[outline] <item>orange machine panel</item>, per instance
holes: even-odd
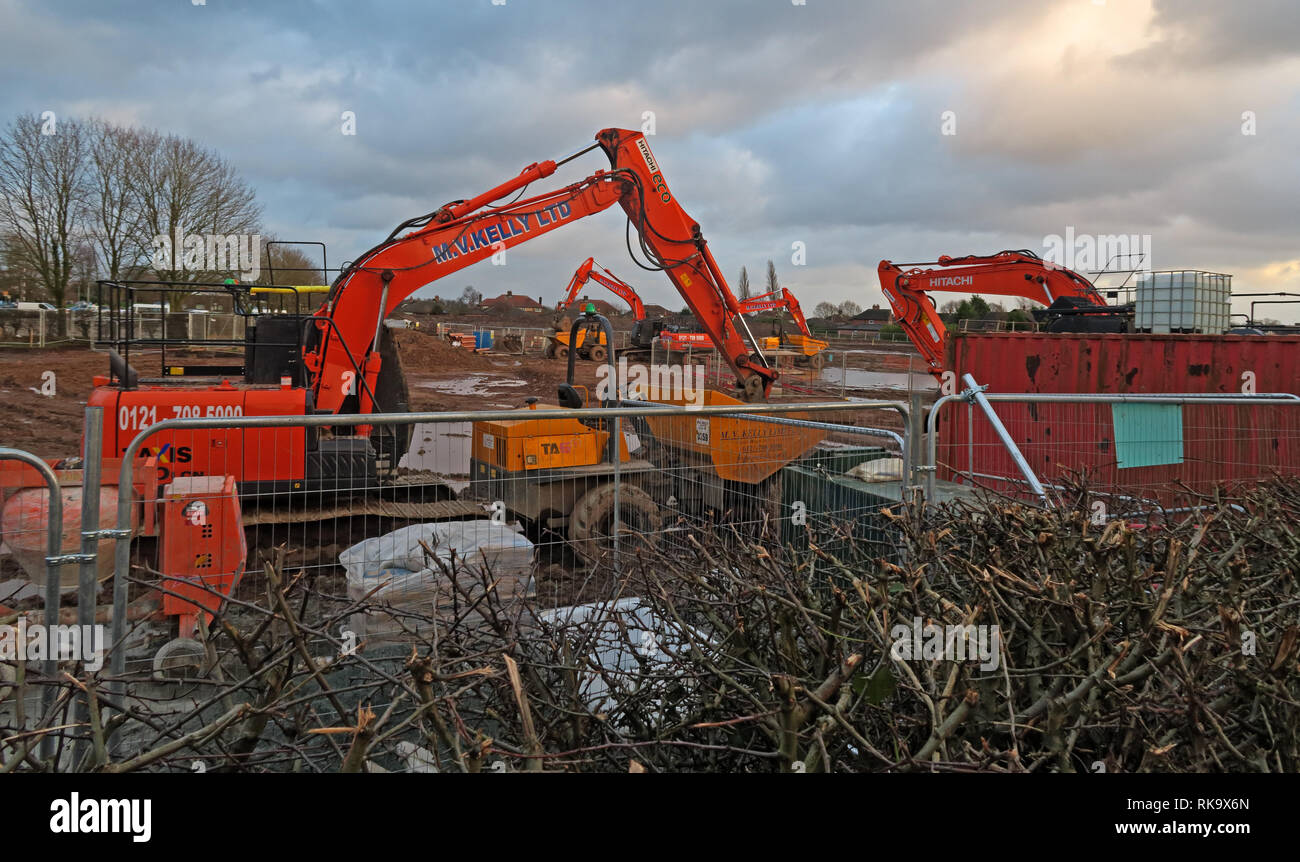
[[[512,472],[531,470],[588,466],[603,463],[609,431],[589,427],[575,419],[522,419],[474,422],[472,452],[473,459],[500,467]],[[620,459],[626,463],[630,458],[625,437],[620,446]],[[556,405],[536,404],[537,409],[556,409]],[[524,418],[534,411],[526,408],[517,412]]]
[[[240,482],[284,482],[293,483],[302,481],[306,473],[306,431],[300,424],[294,427],[244,428],[243,445],[243,468]],[[306,411],[306,390],[259,389],[246,391],[245,416],[303,416]]]
[[[163,613],[181,616],[181,636],[188,636],[200,610],[215,611],[238,583],[243,572],[247,551],[233,476],[176,477],[165,488],[162,501],[162,520],[159,547],[159,565],[164,577]]]
[[[161,431],[149,437],[136,454],[139,459],[156,458],[158,483],[165,483],[176,477],[232,475],[239,482],[302,480],[305,472],[305,433],[301,427],[292,429],[177,429]],[[103,453],[105,457],[120,458],[131,441],[151,424],[173,418],[230,418],[255,415],[305,415],[306,391],[299,389],[241,389],[227,384],[199,389],[152,387],[124,390],[113,387],[95,387],[87,403],[105,409]]]

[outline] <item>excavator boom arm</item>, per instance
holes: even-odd
[[[639,236],[641,250],[652,269],[660,269],[669,277],[737,375],[738,383],[750,397],[768,394],[777,373],[751,358],[751,350],[731,321],[740,310],[697,225],[675,200],[641,132],[606,128],[595,138],[610,160],[611,168],[560,189],[498,206],[490,205],[556,172],[556,161],[533,163],[518,176],[470,200],[453,202],[422,218],[405,223],[384,242],[359,257],[337,277],[305,349],[304,361],[312,377],[316,407],[338,413],[354,395],[357,412],[370,412],[381,362],[378,349],[383,319],[416,289],[544,234],[620,203]]]
[[[786,288],[780,289],[745,300],[740,300],[740,305],[744,313],[776,309],[784,309],[788,310],[803,335],[813,337],[804,315],[798,302],[793,293]]]
[[[934,292],[953,292],[1026,298],[1048,306],[1062,297],[1080,298],[1096,306],[1105,306],[1105,301],[1089,280],[1075,272],[1046,262],[1031,251],[1005,251],[992,255],[942,256],[935,262],[912,264],[895,264],[885,259],[877,266],[880,286],[891,306],[895,319],[921,353],[933,375],[940,377],[944,371],[944,354],[947,329],[927,293]]]

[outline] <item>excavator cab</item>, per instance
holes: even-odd
[[[663,331],[670,331],[674,328],[669,326],[662,317],[655,320],[643,319],[636,321],[631,340],[632,347],[639,349],[650,349],[655,340]]]
[[[1128,331],[1128,322],[1131,317],[1131,307],[1100,307],[1081,297],[1061,296],[1045,309],[1039,308],[1032,311],[1033,318],[1050,333],[1123,333]]]

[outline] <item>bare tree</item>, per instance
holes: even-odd
[[[258,280],[260,284],[275,285],[322,285],[328,282],[327,276],[311,257],[299,248],[289,245],[280,244],[270,245],[275,240],[269,236],[262,252],[261,274]]]
[[[846,300],[838,306],[838,313],[842,316],[848,318],[854,317],[862,311],[861,307],[856,303],[850,300]]]
[[[75,120],[64,120],[52,127],[31,113],[19,116],[9,126],[0,140],[0,229],[10,238],[5,251],[11,264],[35,273],[47,297],[62,308],[74,268],[74,254],[84,220],[90,170],[89,143],[85,127]]]
[[[131,174],[133,162],[141,145],[142,132],[101,121],[92,121],[87,125],[90,137],[91,189],[87,211],[87,226],[105,277],[114,280],[124,277],[142,261],[140,240],[142,216],[138,187]]]
[[[742,266],[737,282],[736,296],[742,301],[750,299],[752,295],[746,267]]]
[[[17,237],[4,232],[0,237],[0,300],[18,300],[29,295],[37,295],[33,292],[40,281],[39,275],[22,259],[17,249]]]
[[[79,238],[72,250],[72,269],[69,286],[75,290],[75,295],[78,300],[91,300],[95,298],[94,286],[99,273],[99,258],[95,245],[88,238]]]
[[[768,259],[767,263],[766,292],[771,293],[780,289],[775,266],[772,260]]]
[[[188,139],[149,131],[139,133],[140,144],[132,161],[132,183],[141,208],[140,243],[141,252],[152,259],[161,279],[172,281],[209,280],[232,274],[238,265],[210,269],[211,260],[197,264],[189,255],[190,250],[175,242],[176,235],[207,234],[229,236],[253,234],[258,230],[260,212],[253,191],[239,176],[235,168],[215,153]]]
[[[815,315],[820,318],[831,318],[836,316],[839,312],[839,307],[832,303],[824,301],[817,304],[814,310]]]

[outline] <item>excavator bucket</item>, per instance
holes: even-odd
[[[13,461],[2,461],[0,465],[0,537],[21,569],[33,583],[43,587],[46,579],[47,528],[49,521],[49,493],[39,473],[29,466]],[[66,554],[79,553],[81,546],[82,470],[55,468],[55,475],[61,485],[62,515],[62,552]],[[116,528],[121,459],[104,458],[99,503],[99,523],[102,528]],[[97,576],[101,581],[112,574],[114,559],[111,540],[100,540],[96,563]],[[146,491],[155,468],[142,459],[134,471],[138,501]],[[77,566],[64,566],[60,574],[62,588],[70,588],[78,583],[79,571]],[[139,526],[139,506],[132,509],[132,527]],[[145,533],[151,532],[151,525],[145,525]]]

